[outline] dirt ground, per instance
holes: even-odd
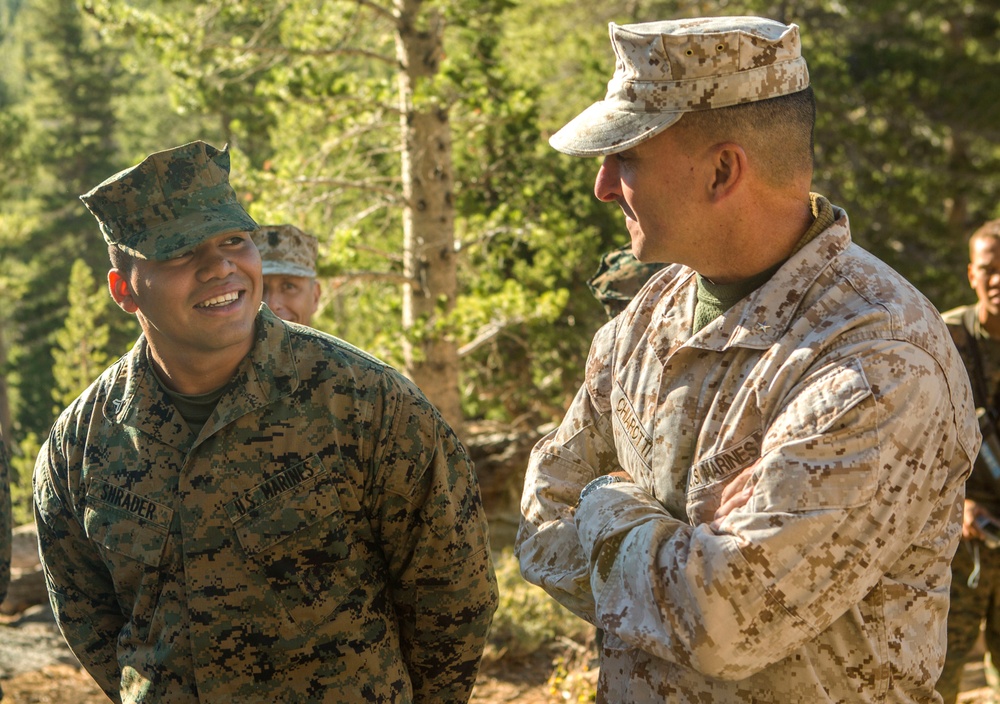
[[[3,690],[3,704],[106,704],[109,700],[80,666],[62,640],[47,606],[36,606],[15,617],[0,616],[0,686]],[[527,661],[512,663],[502,660],[484,665],[471,700],[473,704],[553,704],[575,699],[576,688],[596,683],[596,671],[586,649],[579,644],[567,643],[539,653]]]
[[[3,704],[105,704],[109,701],[77,663],[58,633],[47,607],[35,607],[16,617],[0,617],[0,685],[4,688]],[[597,673],[590,648],[574,642],[565,642],[539,652],[529,660],[512,663],[502,660],[484,665],[471,700],[472,704],[561,704],[567,701],[587,701],[579,695],[592,689]],[[990,697],[983,672],[981,646],[971,656],[964,675],[964,691],[958,704],[996,704]]]
[[[88,675],[76,666],[63,664],[55,664],[18,675],[8,680],[1,680],[5,697],[2,702],[14,704],[107,704],[109,700]],[[506,703],[533,704],[547,704],[566,701],[546,684],[551,670],[549,663],[540,660],[536,663],[525,663],[514,672],[509,672],[497,665],[492,673],[484,671],[481,675],[471,701],[475,704],[497,704]]]

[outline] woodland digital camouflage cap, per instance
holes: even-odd
[[[597,273],[586,282],[595,297],[604,307],[609,317],[613,317],[622,312],[631,300],[652,276],[667,265],[662,263],[644,263],[637,260],[631,250],[631,246],[627,245],[606,253],[601,260]]]
[[[809,84],[808,70],[801,49],[798,27],[758,17],[741,16],[680,20],[609,26],[612,45],[616,55],[616,67],[604,100],[590,106],[550,138],[550,144],[559,151],[575,156],[604,156],[626,150],[657,134],[678,121],[684,113],[723,107],[772,98],[804,90]]]
[[[316,274],[315,266],[318,253],[318,239],[291,225],[279,225],[277,226],[263,226],[253,234],[253,239],[261,255],[263,275],[284,275],[314,278]]]
[[[230,160],[228,145],[220,150],[201,141],[195,141],[175,148],[151,154],[138,165],[119,172],[80,197],[97,220],[106,241],[135,256],[146,259],[163,260],[187,251],[208,238],[231,231],[255,231],[258,226],[240,204],[229,182]]]

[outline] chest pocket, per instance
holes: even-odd
[[[310,633],[329,619],[336,610],[344,606],[347,597],[362,574],[354,574],[357,560],[352,558],[352,526],[361,514],[359,504],[347,487],[339,491],[335,477],[314,455],[304,462],[275,475],[226,506],[226,510],[245,553],[257,564],[293,620],[303,632]]]
[[[161,565],[164,559],[173,512],[170,508],[103,481],[95,481],[88,488],[83,518],[85,531],[89,539],[96,544],[114,584],[116,598],[123,615],[130,619],[129,624],[133,636],[146,641],[154,619],[164,581]]]

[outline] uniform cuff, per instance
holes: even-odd
[[[623,481],[603,485],[600,491],[587,492],[577,508],[575,519],[577,529],[584,554],[592,563],[603,542],[617,535],[623,535],[633,528],[655,519],[670,518],[670,514],[649,494],[634,483]]]

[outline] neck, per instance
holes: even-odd
[[[150,361],[155,367],[160,380],[172,391],[188,395],[202,395],[218,389],[230,381],[243,359],[249,352],[249,344],[245,350],[221,350],[211,355],[199,355],[196,360],[189,357],[173,358],[169,355],[163,355],[151,341],[149,347]]]
[[[989,334],[991,338],[1000,338],[1000,316],[993,315],[980,303],[977,307],[977,317],[982,328]]]
[[[733,284],[748,280],[778,265],[789,257],[814,220],[809,198],[808,194],[802,197],[768,201],[766,207],[748,207],[733,220],[738,228],[727,241],[733,246],[725,258],[720,257],[719,261],[725,261],[728,271],[715,272],[713,276],[699,271],[714,284]],[[760,200],[757,205],[766,201]]]

